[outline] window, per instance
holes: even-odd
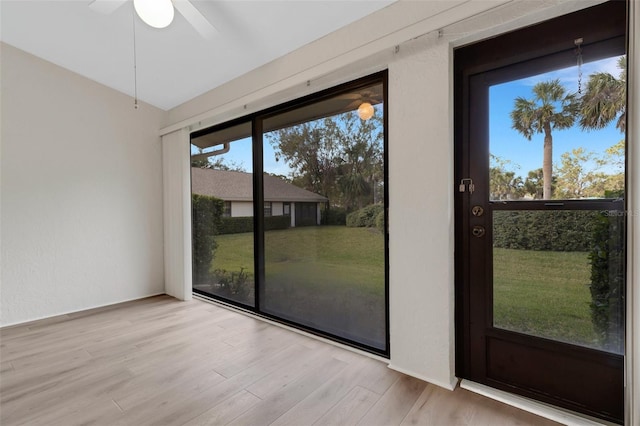
[[[194,195],[201,193],[225,200],[233,200],[233,216],[225,203],[220,232],[210,234],[210,247],[200,247],[199,226],[196,216],[208,219],[211,213],[199,213],[194,202],[194,292],[202,294],[250,309],[258,314],[382,355],[389,355],[387,286],[388,268],[386,138],[386,71],[255,114],[243,119],[192,134],[192,154],[197,158],[200,151],[221,153],[208,160],[218,175],[207,184],[221,188],[219,193],[204,188],[197,174],[206,173],[194,168],[192,183]],[[195,260],[204,249],[204,263]],[[235,167],[239,162],[246,166],[242,169]]]
[[[232,215],[232,203],[229,201],[225,201],[224,204],[223,217],[231,217]]]

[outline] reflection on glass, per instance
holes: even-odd
[[[386,332],[384,208],[384,162],[382,85],[376,85],[329,99],[264,120],[264,198],[271,206],[271,217],[265,217],[265,284],[261,291],[261,309],[270,314],[380,350],[386,350]],[[373,115],[358,116],[358,107],[366,102],[372,105]]]
[[[491,86],[489,91],[490,127],[490,200],[580,199],[589,198],[607,198],[624,190],[624,135],[626,118],[626,56],[608,58],[584,64],[580,70],[576,66]]]
[[[622,354],[624,347],[624,216],[623,210],[539,211],[493,211],[493,322],[495,327]]]
[[[252,161],[251,124],[247,123],[192,139],[191,147],[192,163],[192,233],[193,289],[199,292],[217,296],[250,306],[254,305],[254,288],[255,284],[253,233],[253,192]],[[201,155],[213,152],[213,156]]]

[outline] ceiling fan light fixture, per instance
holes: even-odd
[[[374,113],[374,108],[371,103],[367,102],[363,102],[358,108],[358,114],[360,118],[361,119],[365,121],[368,120],[373,117]]]
[[[174,8],[171,0],[134,0],[134,7],[139,17],[148,25],[155,28],[165,28],[172,23],[174,16]]]

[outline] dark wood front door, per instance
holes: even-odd
[[[455,51],[456,93],[456,166],[457,376],[621,424],[624,417],[624,298],[625,288],[624,105],[626,85],[626,2],[612,1]],[[605,116],[615,100],[623,102]]]

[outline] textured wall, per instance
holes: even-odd
[[[144,104],[135,112],[132,100],[126,96],[7,45],[2,44],[1,238],[0,325],[7,325],[142,297],[164,292],[163,255],[161,146],[157,131],[162,126],[166,113]]]
[[[390,258],[391,366],[401,371],[410,372],[433,383],[449,388],[454,387],[453,368],[454,341],[453,326],[454,251],[453,184],[453,163],[452,104],[449,60],[451,50],[447,42],[425,41],[428,46],[404,46],[389,70],[389,152]]]

